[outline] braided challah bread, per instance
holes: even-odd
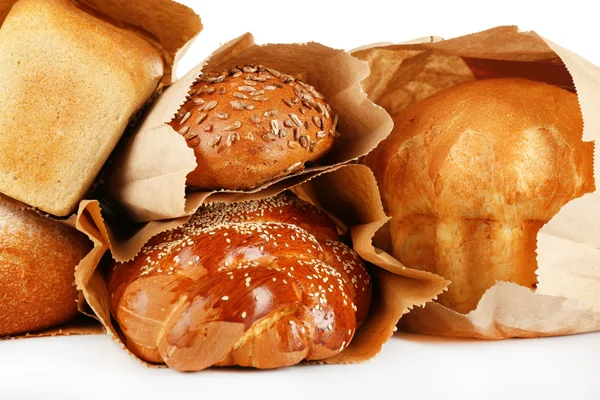
[[[336,227],[326,214],[309,204],[290,196],[280,196],[270,199],[229,204],[214,204],[201,209],[181,228],[158,235],[149,241],[134,260],[123,264],[115,263],[108,273],[108,288],[111,295],[111,310],[124,335],[128,348],[139,357],[153,363],[165,363],[172,368],[184,371],[200,370],[208,367],[237,365],[261,368],[273,368],[296,364],[303,360],[322,360],[338,354],[348,346],[356,330],[366,318],[371,300],[371,281],[363,263],[353,251],[340,242]]]

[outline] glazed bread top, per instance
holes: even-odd
[[[163,362],[172,368],[180,370],[199,370],[214,365],[237,365],[261,368],[272,368],[295,364],[305,359],[320,360],[333,356],[346,348],[352,339],[356,330],[367,316],[371,298],[371,281],[362,261],[354,252],[339,241],[335,225],[323,212],[308,204],[292,197],[280,196],[275,198],[239,203],[210,205],[200,210],[181,228],[161,234],[150,240],[134,260],[124,264],[115,264],[108,274],[108,287],[111,298],[111,310],[125,336],[128,348],[142,359],[158,363]]]
[[[171,126],[182,135],[195,153],[198,167],[187,176],[187,184],[204,190],[221,189],[241,190],[254,188],[270,181],[302,170],[306,164],[313,163],[326,154],[334,144],[336,133],[336,118],[323,97],[312,86],[283,73],[263,66],[244,65],[228,70],[203,74],[192,86],[188,99],[171,122]]]

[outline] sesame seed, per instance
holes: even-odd
[[[225,295],[226,296],[222,296],[221,299],[223,301],[228,301],[229,299],[229,297]]]

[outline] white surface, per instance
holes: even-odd
[[[185,374],[166,369],[152,369],[144,367],[124,352],[106,336],[79,336],[29,339],[0,342],[0,399],[114,399],[118,398],[180,400],[203,399],[356,399],[373,400],[404,399],[408,400],[427,399],[600,399],[600,333],[556,338],[510,340],[498,342],[440,339],[399,333],[385,345],[382,353],[373,360],[362,364],[335,366],[300,366],[271,371],[259,371],[248,369],[217,369]]]
[[[425,398],[448,399],[490,398],[505,399],[600,399],[600,334],[543,339],[490,342],[435,339],[403,334],[393,337],[375,360],[360,365],[342,366],[305,366],[265,372],[246,370],[213,370],[192,374],[182,374],[164,369],[149,369],[142,366],[104,336],[43,338],[0,342],[0,399],[36,399],[73,398],[90,399],[141,398],[182,399],[256,398],[375,399],[414,399]],[[182,2],[194,7],[203,19],[204,29],[178,70],[180,76],[223,43],[247,31],[253,32],[258,42],[298,42],[314,40],[333,47],[350,49],[374,42],[399,42],[429,35],[437,35],[448,38],[504,24],[517,24],[523,29],[531,29],[600,65],[598,14],[592,10],[592,1],[535,2],[506,0],[501,2],[465,1],[364,1],[360,3],[306,0],[293,2],[264,0],[251,2],[186,0]]]

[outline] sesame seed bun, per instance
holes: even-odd
[[[68,321],[78,315],[76,300],[78,295],[74,282],[75,267],[91,248],[91,244],[85,236],[74,229],[30,210],[26,210],[0,201],[0,336],[11,335],[32,332],[54,326]]]
[[[461,84],[439,92],[409,107],[395,118],[395,127],[391,135],[366,159],[377,178],[385,205],[392,220],[390,225],[394,256],[407,266],[436,273],[452,281],[448,291],[439,296],[438,303],[462,313],[475,309],[483,293],[498,281],[508,281],[532,288],[536,286],[536,240],[538,231],[569,201],[594,190],[593,165],[593,143],[582,142],[583,122],[576,95],[553,85],[521,79],[508,78],[475,81]]]
[[[187,178],[188,185],[207,190],[218,189],[250,189],[280,177],[302,170],[306,164],[314,163],[334,145],[336,121],[330,107],[313,87],[290,76],[262,66],[245,65],[225,71],[202,74],[192,87],[188,99],[171,122],[171,126],[185,138],[189,147],[194,149],[198,166]]]
[[[348,346],[356,330],[366,318],[371,300],[371,281],[363,263],[353,250],[340,243],[335,224],[324,213],[307,203],[291,197],[279,196],[271,199],[229,204],[216,204],[203,208],[181,228],[161,234],[150,240],[134,260],[123,264],[115,263],[108,274],[108,288],[111,295],[111,311],[124,335],[129,349],[145,361],[166,364],[172,368],[185,371],[198,370],[212,366],[240,365],[261,368],[273,368],[296,364],[303,360],[322,360],[337,354]]]

